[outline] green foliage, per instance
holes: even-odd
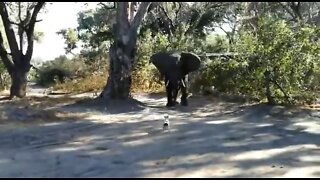
[[[77,49],[77,44],[79,40],[77,35],[77,31],[76,33],[75,29],[69,28],[67,29],[63,29],[57,32],[58,35],[62,35],[65,40],[67,46],[65,48],[66,53],[71,53],[76,47]]]
[[[86,70],[86,66],[85,66],[84,62],[78,59],[73,59],[69,60],[66,56],[60,56],[51,61],[46,62],[40,67],[39,68],[40,71],[37,78],[36,79],[36,83],[42,86],[51,86],[57,83],[63,83],[66,79],[71,78],[75,77],[74,76],[83,74]]]
[[[78,26],[76,29],[63,29],[56,33],[60,34],[64,38],[66,46],[66,53],[72,53],[72,49],[73,50],[78,47],[78,44],[82,44],[82,50],[80,53],[81,59],[85,59],[85,62],[91,66],[95,63],[100,64],[97,66],[101,66],[106,61],[108,46],[112,40],[113,36],[111,29],[112,24],[111,22],[115,15],[115,9],[109,9],[107,10],[103,7],[97,7],[96,9],[92,9],[79,12],[77,16]]]
[[[205,38],[206,35],[208,35],[209,30],[213,28],[215,22],[219,22],[223,19],[223,15],[228,7],[228,3],[222,2],[164,2],[163,3],[159,3],[150,10],[151,11],[146,18],[142,25],[141,30],[141,34],[144,34],[147,30],[151,30],[152,34],[155,35],[158,33],[163,33],[167,35],[175,36],[182,33],[189,36],[193,36],[199,38]]]
[[[87,48],[99,48],[100,45],[106,41],[111,41],[113,36],[112,32],[111,31],[111,27],[112,23],[110,23],[110,19],[111,21],[115,15],[115,10],[113,9],[109,9],[107,10],[101,7],[99,7],[94,10],[90,10],[84,11],[78,13],[78,24],[77,31],[79,35],[79,39],[84,43],[84,47]]]
[[[10,79],[10,77],[5,67],[2,62],[1,60],[0,62],[0,90],[8,89],[9,86],[11,82]]]
[[[209,81],[215,86],[218,91],[228,92],[236,94],[250,95],[263,101],[267,96],[266,90],[267,86],[271,89],[271,96],[276,103],[309,103],[315,99],[316,95],[319,95],[319,58],[320,46],[318,38],[320,34],[319,28],[307,26],[299,25],[292,29],[285,21],[266,18],[259,19],[259,28],[255,35],[249,31],[241,32],[240,39],[237,44],[236,48],[240,54],[233,59],[226,63],[219,61],[210,64],[209,69],[205,71],[203,76],[210,79]],[[270,73],[270,84],[268,85],[266,73]]]

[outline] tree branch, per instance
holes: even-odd
[[[3,63],[7,69],[9,73],[11,73],[13,69],[14,65],[13,64],[9,59],[8,54],[4,46],[3,36],[2,35],[1,30],[0,32],[0,56],[2,60]]]
[[[280,90],[284,95],[288,103],[289,102],[291,104],[293,104],[293,102],[292,102],[290,97],[289,96],[285,91],[276,80],[272,79],[269,80],[274,83]]]
[[[178,15],[180,12],[182,8],[181,2],[173,2],[178,4],[178,9],[175,11],[176,19],[177,20]]]
[[[6,7],[5,2],[0,2],[0,13],[4,27],[7,38],[14,62],[14,63],[18,63],[16,62],[15,61],[17,59],[19,59],[18,55],[14,52],[19,52],[19,48],[17,43],[14,31],[10,22],[8,12]]]
[[[37,16],[40,11],[45,4],[45,2],[38,2],[34,7],[33,13],[32,13],[29,24],[28,23],[28,28],[26,30],[28,45],[27,50],[25,55],[26,59],[28,62],[29,63],[31,59],[33,52],[34,34],[34,30],[35,24],[37,21]]]
[[[164,8],[160,5],[159,6],[159,7],[164,14],[166,18],[167,18],[169,22],[169,26],[172,26],[170,27],[169,28],[169,32],[171,37],[173,34],[172,30],[175,28],[175,27],[172,20],[169,16]]]
[[[129,14],[128,18],[129,22],[132,22],[133,19],[135,14],[134,11],[135,13],[135,9],[138,4],[137,2],[129,2]]]
[[[189,25],[189,26],[185,33],[184,33],[185,35],[190,34],[191,34],[194,27],[196,27],[196,26],[201,18],[203,14],[202,12],[202,15],[200,11],[199,13],[196,9],[194,9],[197,13],[197,17],[196,15],[195,19],[192,20],[191,18],[188,23]]]
[[[129,28],[128,13],[128,2],[117,2],[117,21],[115,21],[119,23],[117,28],[122,27],[125,29],[127,29],[128,26]],[[121,29],[117,29],[116,32],[117,32]]]
[[[18,15],[20,22],[23,22],[21,15],[21,2],[18,2]]]
[[[131,26],[134,31],[138,31],[137,30],[144,18],[147,13],[148,7],[150,6],[151,2],[142,2],[140,5],[138,10],[132,22],[132,25]]]
[[[296,5],[295,2],[291,2],[290,4],[292,4],[290,6],[293,11],[295,15],[298,19],[299,20],[303,20],[300,10],[301,5],[300,1],[299,3],[298,1]]]
[[[278,3],[284,8],[286,12],[290,14],[294,21],[297,22],[297,18],[293,12],[292,13],[291,9],[289,9],[286,5],[281,2]]]

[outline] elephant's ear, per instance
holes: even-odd
[[[157,53],[156,53],[150,57],[150,62],[155,65],[158,70],[159,70],[161,74],[166,74],[169,72],[176,71],[178,70],[178,66],[177,65],[179,62],[181,57],[179,53],[178,53],[161,52]]]
[[[185,74],[187,74],[194,71],[198,70],[200,66],[201,62],[201,60],[199,56],[193,53],[182,52],[181,55],[181,60],[183,68]]]

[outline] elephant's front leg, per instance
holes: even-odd
[[[166,92],[167,98],[167,102],[166,106],[169,107],[174,106],[173,95],[172,89],[173,90],[168,78],[166,76],[165,78],[165,82]]]
[[[172,91],[170,86],[166,86],[167,101],[167,102],[166,106],[169,107],[175,105],[173,104]]]
[[[187,101],[188,93],[188,83],[187,76],[186,76],[182,79],[181,88],[181,105],[186,106],[188,105],[188,99]]]
[[[178,103],[176,101],[177,97],[178,89],[173,86],[171,81],[170,83],[169,80],[166,79],[165,82],[166,89],[167,99],[167,105],[165,106],[169,107],[174,106]]]
[[[175,105],[178,104],[177,99],[179,88],[178,86],[177,88],[173,88],[172,93],[173,94],[172,97],[173,102]]]
[[[176,98],[177,100],[177,96],[178,90],[175,89],[170,86],[167,86],[166,88],[167,98],[167,102],[166,106],[169,107],[175,106],[177,103]]]

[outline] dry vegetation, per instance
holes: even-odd
[[[17,125],[21,127],[37,125],[46,123],[51,122],[56,122],[75,121],[81,119],[82,115],[77,114],[66,111],[59,110],[56,108],[66,105],[72,104],[80,100],[80,98],[72,98],[65,96],[57,98],[47,97],[27,97],[22,99],[8,100],[2,100],[0,103],[0,126],[7,129],[12,126],[13,127],[17,127]]]
[[[62,91],[68,93],[75,93],[94,92],[98,92],[102,90],[106,83],[107,76],[106,74],[108,73],[92,73],[94,74],[89,74],[84,77],[75,79],[73,80],[67,80],[67,82],[65,83],[57,83],[54,87],[53,89],[56,90]]]

